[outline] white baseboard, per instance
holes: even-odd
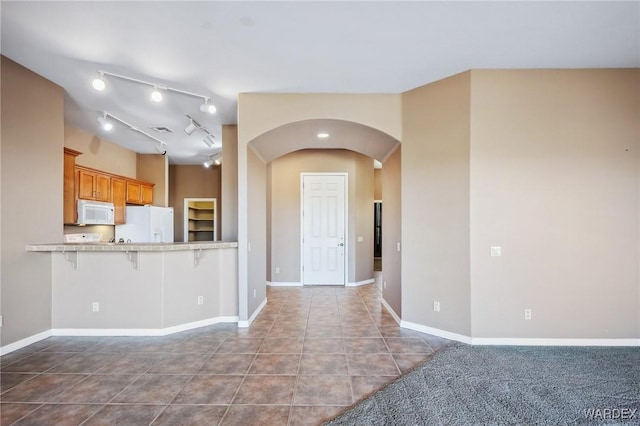
[[[505,345],[528,346],[625,346],[636,347],[640,346],[640,339],[626,338],[617,339],[563,338],[472,338],[472,345]]]
[[[349,287],[354,287],[361,286],[373,283],[375,282],[375,279],[373,278],[365,280],[356,282],[349,282],[344,286]]]
[[[238,321],[238,327],[241,328],[248,328],[255,319],[266,305],[267,303],[267,299],[266,297],[257,309],[256,309],[250,318],[246,321]]]
[[[222,323],[233,323],[238,321],[238,316],[233,317],[216,317],[207,319],[160,329],[52,329],[52,336],[164,336],[201,327]]]
[[[267,281],[266,284],[267,286],[278,287],[301,287],[303,283],[299,282],[277,282]]]
[[[409,329],[445,338],[451,340],[457,341],[469,344],[472,344],[472,340],[470,337],[426,326],[402,320],[400,326],[400,327]]]
[[[37,334],[20,340],[10,344],[0,347],[0,356],[5,355],[12,352],[23,348],[37,342],[45,339],[52,336],[52,330],[48,330]]]
[[[484,345],[507,346],[623,346],[640,347],[640,339],[630,338],[611,339],[601,338],[478,338],[474,338],[406,321],[402,321],[400,325],[401,327],[425,333],[468,344],[481,346]]]
[[[400,326],[402,321],[401,319],[396,313],[393,309],[384,298],[381,298],[381,302],[383,305],[391,315],[399,326]]]
[[[238,316],[222,316],[178,325],[161,329],[74,329],[64,329],[66,328],[51,329],[2,347],[0,347],[0,355],[4,355],[32,344],[52,336],[164,336],[205,326],[221,323],[234,323],[238,322]]]

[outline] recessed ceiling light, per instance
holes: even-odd
[[[321,132],[317,134],[317,138],[321,139],[325,139],[329,137],[330,136],[329,133],[323,132]]]

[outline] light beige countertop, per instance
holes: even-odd
[[[103,242],[93,243],[62,243],[32,244],[26,246],[26,251],[35,252],[77,252],[84,251],[117,252],[148,251],[177,251],[198,250],[228,248],[237,248],[238,242],[214,241],[216,242],[188,242],[160,243],[107,243]]]

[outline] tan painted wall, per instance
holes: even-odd
[[[169,186],[168,168],[169,166],[168,159],[165,155],[155,154],[137,154],[136,169],[137,167],[137,179],[148,182],[154,183],[153,196],[153,205],[163,207],[167,207],[169,203],[169,196],[168,192]]]
[[[324,173],[348,173],[348,260],[348,280],[352,283],[372,278],[373,270],[373,166],[370,158],[352,151],[342,150],[303,150],[288,154],[273,161],[269,164],[270,231],[269,257],[271,262],[269,269],[268,281],[277,282],[301,282],[300,272],[300,204],[300,174],[313,172]],[[357,243],[357,235],[363,236],[364,242]],[[275,273],[276,268],[280,268],[280,273]]]
[[[382,169],[374,169],[374,200],[379,201],[377,200],[382,200],[382,190],[383,186],[382,179]]]
[[[222,214],[221,227],[221,239],[225,241],[237,241],[238,237],[238,133],[236,125],[222,125],[222,134],[223,158],[221,169],[221,198],[226,200],[219,210]]]
[[[401,152],[402,146],[399,146],[387,159],[380,170],[382,189],[382,241],[383,285],[382,294],[384,299],[400,318],[402,314],[402,290],[401,253],[397,249],[397,244],[402,244],[402,200],[401,195],[402,189],[401,182]]]
[[[64,131],[64,146],[83,153],[76,158],[76,164],[132,178],[137,178],[136,153],[111,142],[99,135],[94,135],[72,126],[65,124]]]
[[[321,118],[346,120],[362,124],[382,131],[399,140],[401,139],[401,96],[397,94],[266,94],[250,93],[239,95],[240,113],[239,120],[242,124],[242,135],[241,142],[245,144],[265,132],[285,124],[305,120]],[[245,108],[249,111],[269,112],[258,114],[251,114],[250,120],[242,120],[242,112]]]
[[[249,184],[248,211],[249,224],[248,233],[251,237],[248,241],[248,266],[247,270],[248,288],[247,313],[252,314],[266,298],[266,264],[267,254],[266,223],[267,211],[266,198],[267,174],[266,165],[255,153],[251,147],[247,151],[247,179]]]
[[[465,72],[410,91],[403,94],[403,115],[402,168],[402,319],[407,321],[469,336],[470,332],[469,197],[469,168],[470,72]],[[440,301],[441,312],[432,311],[433,301]]]
[[[353,153],[355,162],[355,195],[354,199],[355,215],[355,227],[356,239],[352,241],[355,246],[355,257],[356,261],[354,283],[361,283],[373,279],[374,263],[373,235],[374,227],[374,171],[372,158],[357,153]]]
[[[215,166],[206,168],[201,165],[169,165],[169,206],[174,208],[174,241],[184,241],[184,198],[216,198],[217,208],[217,226],[216,235],[220,236],[221,224],[222,204],[221,195],[221,166]]]
[[[0,345],[4,346],[47,330],[51,329],[51,256],[25,252],[25,244],[62,241],[62,217],[64,122],[64,94],[63,89],[3,56],[1,60],[1,111],[1,193],[2,214],[0,226],[2,231],[1,248],[1,310],[4,320]]]
[[[573,70],[471,71],[471,159],[470,166],[472,333],[474,337],[640,338],[639,222],[640,214],[639,142],[640,138],[640,70]],[[502,246],[502,257],[490,257],[490,246]],[[532,321],[524,321],[524,308],[532,309]]]

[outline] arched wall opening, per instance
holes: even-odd
[[[309,172],[327,170],[327,166],[339,158],[346,159],[353,167],[349,171],[354,177],[354,185],[350,190],[361,207],[349,210],[349,220],[357,223],[352,227],[353,243],[348,255],[353,259],[368,259],[364,261],[349,262],[349,284],[373,282],[373,251],[369,227],[373,229],[373,158],[382,162],[398,148],[400,141],[384,131],[358,122],[328,118],[318,118],[286,123],[269,129],[244,143],[239,134],[239,167],[242,163],[242,153],[246,160],[246,174],[239,170],[239,194],[242,194],[242,175],[246,175],[246,209],[239,200],[239,216],[246,215],[246,222],[240,219],[239,224],[246,223],[246,252],[242,249],[243,231],[240,225],[238,230],[239,250],[240,325],[249,325],[253,315],[258,313],[266,300],[266,283],[274,280],[274,256],[281,259],[293,250],[299,249],[299,235],[289,235],[289,244],[281,246],[282,216],[292,215],[298,218],[299,211],[291,211],[272,199],[274,189],[280,195],[280,190],[273,186],[272,175],[274,163],[278,172],[282,171],[287,158],[296,162],[301,159],[312,166],[303,166],[297,173],[303,169]],[[299,265],[294,258],[293,266],[279,266],[282,282],[299,283]],[[328,133],[330,137],[322,139],[317,137],[318,132]],[[299,225],[287,228],[299,234]],[[364,225],[369,212],[371,217],[370,226]],[[245,278],[242,277],[243,263],[247,265]],[[293,187],[299,185],[299,174]],[[357,236],[363,237],[359,247]],[[277,216],[275,227],[272,219]],[[279,234],[273,238],[274,230]],[[243,261],[243,252],[247,255]],[[400,292],[398,287],[398,302]]]

